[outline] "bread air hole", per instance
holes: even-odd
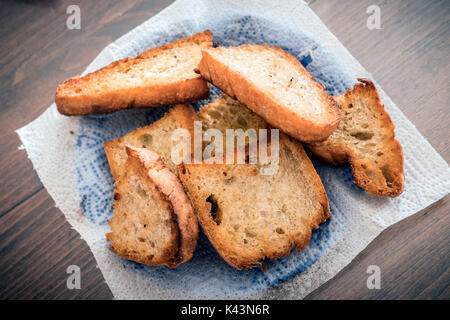
[[[388,187],[392,187],[394,179],[388,166],[386,165],[381,168],[381,170],[383,175],[386,181],[386,183]]]
[[[216,119],[220,119],[222,117],[221,113],[220,113],[216,111],[211,111],[209,114],[211,118]]]
[[[359,140],[366,141],[366,140],[370,140],[374,135],[374,133],[373,132],[369,132],[357,131],[358,132],[354,132],[350,133],[351,136]]]
[[[211,194],[211,195],[207,197],[206,202],[211,203],[210,212],[211,217],[216,224],[219,226],[222,220],[222,212],[218,205],[217,200],[214,195]]]
[[[151,145],[152,141],[152,136],[148,134],[143,134],[141,137],[141,141],[143,145],[147,147]]]
[[[247,229],[244,230],[244,231],[247,237],[252,238],[256,237],[257,235],[255,232]]]
[[[140,194],[140,196],[145,198],[146,196],[147,198],[147,191],[141,186],[137,186],[137,192],[139,196]]]
[[[238,125],[239,125],[245,128],[247,126],[247,122],[243,117],[239,116],[237,120]]]

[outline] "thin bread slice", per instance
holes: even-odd
[[[200,100],[209,97],[209,86],[200,76],[193,71],[197,67],[201,57],[201,49],[212,47],[212,33],[209,29],[189,37],[155,48],[146,51],[134,58],[127,58],[114,62],[103,68],[86,76],[69,79],[59,86],[56,92],[55,101],[60,113],[67,115],[82,115],[113,112],[122,109],[170,105]]]
[[[327,138],[337,126],[340,120],[340,113],[336,103],[319,83],[315,82],[313,78],[297,59],[285,51],[277,47],[254,45],[245,45],[237,47],[221,47],[202,50],[202,58],[197,71],[207,80],[232,97],[237,99],[263,118],[272,126],[278,128],[295,138],[302,141],[321,141]]]
[[[273,175],[260,175],[260,164],[185,164],[178,167],[180,178],[189,194],[195,209],[200,224],[213,245],[222,257],[231,265],[238,269],[247,269],[259,264],[264,265],[264,258],[274,259],[288,255],[294,246],[300,251],[308,245],[312,230],[331,216],[326,194],[319,177],[300,143],[280,132],[279,141],[279,170]],[[268,124],[260,117],[232,98],[225,95],[198,110],[198,115],[205,131],[213,128],[225,133],[227,129],[269,129]]]
[[[124,258],[148,265],[166,265],[170,267],[174,267],[192,258],[196,245],[198,234],[198,224],[191,204],[179,180],[163,163],[158,155],[150,149],[136,148],[127,145],[126,150],[128,157],[126,164],[126,175],[118,184],[114,196],[114,214],[113,219],[109,221],[111,232],[106,235],[108,241],[112,243],[110,250]]]
[[[176,165],[172,162],[171,151],[173,145],[172,136],[174,131],[178,129],[186,129],[193,138],[193,130],[194,126],[193,123],[196,118],[195,110],[189,105],[184,104],[174,106],[164,117],[148,126],[137,129],[120,138],[105,142],[104,147],[114,180],[119,181],[126,171],[125,164],[127,157],[125,146],[128,145],[136,147],[145,147],[154,151],[159,154],[165,164],[172,172],[176,173]]]
[[[356,84],[353,88],[334,99],[339,103],[343,115],[343,119],[336,130],[328,139],[322,142],[309,145],[309,149],[316,155],[325,161],[337,166],[349,163],[351,166],[355,182],[359,186],[373,195],[394,197],[399,196],[404,190],[403,155],[400,143],[395,138],[394,126],[388,114],[382,105],[375,86],[369,79],[358,79],[361,83]]]
[[[288,255],[295,246],[299,252],[309,244],[312,230],[316,228],[330,217],[330,212],[327,197],[322,184],[312,164],[300,144],[282,133],[280,139],[280,160],[278,172],[273,175],[261,175],[260,170],[261,166],[257,164],[183,164],[178,166],[179,176],[192,201],[199,222],[206,235],[218,252],[227,263],[238,269],[248,269],[260,264],[265,269],[265,259],[275,259]]]

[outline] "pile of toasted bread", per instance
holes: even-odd
[[[394,134],[394,125],[380,101],[376,88],[370,80],[362,79],[351,89],[339,96],[333,98],[313,78],[297,59],[280,48],[250,44],[237,47],[213,47],[212,31],[202,32],[160,47],[148,50],[136,57],[119,60],[91,74],[67,80],[57,88],[55,100],[59,111],[66,115],[83,115],[112,112],[122,109],[174,105],[162,119],[146,127],[136,129],[123,137],[105,143],[105,150],[115,182],[113,219],[109,221],[111,230],[106,236],[112,244],[110,249],[121,257],[149,265],[164,265],[175,267],[191,259],[196,248],[199,224],[214,247],[227,263],[238,269],[248,269],[260,264],[265,269],[265,259],[276,259],[289,254],[294,247],[300,251],[308,245],[312,231],[331,216],[326,192],[304,148],[325,161],[334,165],[350,164],[356,184],[373,195],[395,197],[402,193],[404,184],[402,149]],[[245,159],[243,163],[216,162],[205,160],[198,162],[173,163],[172,154],[174,132],[182,128],[194,136],[194,121],[201,121],[203,133],[212,128],[224,133],[229,129],[256,130],[277,128],[278,169],[271,175],[261,174],[262,163],[249,161],[247,151],[233,150],[233,157]],[[209,82],[221,90],[224,94],[197,112],[187,103],[209,98]],[[213,154],[215,158],[229,156],[225,152]],[[270,136],[266,142],[273,145],[276,141]],[[224,146],[223,141],[213,140],[214,144]]]

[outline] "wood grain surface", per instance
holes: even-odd
[[[0,106],[0,245],[0,299],[111,299],[112,295],[103,278],[87,245],[70,226],[45,190],[24,151],[18,149],[21,143],[15,131],[41,114],[53,101],[56,86],[65,79],[82,72],[92,59],[108,44],[169,5],[173,1],[115,0],[82,1],[62,0],[3,0],[0,4],[0,90],[2,100]],[[448,162],[450,158],[449,141],[449,81],[450,1],[439,1],[313,0],[308,3],[329,28],[379,83],[397,105],[444,158]],[[386,230],[333,279],[307,297],[311,299],[450,299],[449,249],[450,209],[448,196],[428,208]],[[81,9],[81,30],[68,30],[66,26],[66,8],[72,4],[79,4]],[[369,290],[366,285],[368,265],[379,265],[382,273],[382,285],[380,290]],[[66,268],[74,264],[80,266],[82,274],[81,290],[68,290]],[[377,4],[381,10],[381,30],[369,30],[366,26],[367,6]]]

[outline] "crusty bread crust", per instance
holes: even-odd
[[[173,118],[174,121],[178,123],[179,127],[188,130],[193,140],[194,134],[193,132],[194,128],[193,124],[197,117],[195,112],[191,105],[183,104],[176,105],[172,108],[159,120],[147,126],[139,128],[118,139],[114,139],[104,143],[104,147],[111,171],[115,181],[119,181],[124,171],[123,167],[124,163],[119,161],[115,155],[120,148],[123,152],[125,149],[125,145],[131,145],[135,147],[144,147],[143,145],[135,144],[131,141],[138,141],[138,137],[145,135],[153,135],[154,132],[163,125],[163,121],[169,118]],[[170,168],[171,164],[165,163]],[[172,168],[176,173],[175,167]],[[191,143],[192,149],[194,144]],[[157,152],[159,150],[153,150]]]
[[[202,50],[202,59],[199,65],[198,70],[205,79],[212,83],[230,96],[235,98],[244,104],[253,111],[262,117],[270,124],[295,138],[306,142],[321,141],[325,139],[332,133],[339,123],[341,116],[336,102],[330,97],[321,84],[317,83],[309,73],[296,58],[280,48],[276,47],[249,45],[243,45],[242,48],[254,51],[273,50],[278,51],[291,64],[297,69],[318,88],[321,96],[319,100],[323,101],[324,111],[330,115],[331,120],[318,123],[307,118],[301,116],[289,108],[278,103],[268,95],[257,88],[252,82],[248,80],[242,75],[223,63],[214,56],[215,51],[227,49],[222,47]]]
[[[142,61],[165,50],[176,47],[184,43],[192,43],[192,45],[199,45],[204,48],[212,47],[212,32],[207,30],[187,38],[181,39],[172,43],[148,50],[134,58],[127,58],[114,62],[107,66],[95,72],[89,74],[81,78],[77,77],[67,80],[57,88],[55,98],[55,102],[59,112],[65,115],[85,115],[92,114],[107,113],[130,108],[155,107],[197,101],[209,97],[209,85],[200,76],[188,79],[182,78],[167,84],[151,84],[147,86],[143,86],[97,93],[93,94],[75,95],[67,95],[64,93],[65,89],[71,87],[76,88],[81,86],[81,81],[94,81],[103,77],[103,74],[116,70],[122,70],[132,65],[138,64]]]
[[[376,161],[369,155],[362,154],[350,143],[341,138],[341,134],[345,132],[340,124],[336,132],[329,139],[322,142],[308,145],[308,147],[313,153],[324,161],[336,166],[340,166],[349,163],[352,169],[355,183],[368,192],[375,195],[382,196],[397,197],[403,192],[404,184],[404,162],[402,149],[399,141],[395,138],[394,125],[389,115],[382,104],[375,86],[369,79],[358,79],[361,83],[355,84],[354,89],[349,89],[341,95],[335,98],[344,114],[347,112],[350,105],[363,105],[362,100],[369,101],[365,108],[370,108],[377,123],[381,123],[381,128],[377,128],[375,134],[383,137],[382,141],[382,145],[377,145],[379,157]],[[375,125],[375,123],[371,123],[370,126]]]
[[[121,181],[115,184],[117,188],[114,194],[114,210],[113,218],[108,222],[112,231],[106,234],[106,240],[112,244],[109,249],[120,257],[140,263],[152,266],[171,265],[178,250],[179,236],[179,232],[176,221],[174,211],[170,202],[165,199],[162,193],[157,196],[158,200],[167,212],[168,216],[167,222],[170,229],[170,237],[165,240],[165,246],[159,249],[159,252],[152,255],[145,254],[147,243],[136,241],[138,247],[131,248],[125,238],[130,235],[115,231],[123,222],[123,217],[119,217],[119,212],[115,212],[123,198],[122,194],[127,193],[127,179],[133,178],[127,174]],[[126,163],[127,172],[133,172],[133,170],[138,170],[142,172],[145,169],[136,154],[131,154]],[[148,177],[145,182],[149,187],[147,188],[152,189],[155,184]]]
[[[112,232],[106,235],[107,240],[114,244],[109,249],[124,258],[148,265],[166,265],[173,268],[191,259],[196,247],[198,235],[198,225],[191,202],[184,191],[183,186],[174,173],[167,168],[156,153],[148,149],[127,146],[126,149],[128,156],[140,165],[145,172],[149,184],[153,184],[167,203],[168,212],[171,218],[168,221],[172,228],[171,237],[168,241],[168,245],[160,254],[158,258],[153,257],[151,258],[138,252],[131,252],[125,248],[119,243],[121,239],[121,235],[116,235]],[[117,192],[121,192],[120,187],[121,183],[119,182]],[[113,225],[114,216],[109,223]]]
[[[243,253],[239,251],[236,241],[229,241],[221,236],[219,230],[220,226],[211,218],[211,213],[212,204],[206,200],[210,193],[202,190],[191,176],[193,171],[197,171],[197,175],[210,176],[217,174],[222,177],[222,171],[226,170],[233,173],[233,176],[245,176],[249,178],[258,176],[259,169],[257,165],[243,164],[236,164],[232,165],[222,164],[182,164],[178,166],[178,173],[181,180],[186,189],[193,204],[199,222],[206,235],[222,258],[230,265],[240,270],[253,268],[257,265],[261,265],[264,271],[265,265],[264,259],[277,259],[283,256],[288,256],[294,247],[299,251],[305,249],[309,243],[311,237],[312,229],[316,229],[331,216],[327,196],[320,179],[305,152],[301,144],[286,135],[280,133],[280,146],[284,145],[288,146],[297,161],[302,161],[305,167],[303,170],[308,172],[309,180],[312,189],[317,190],[318,199],[311,199],[311,201],[317,201],[320,205],[317,211],[311,214],[312,218],[298,217],[299,221],[299,229],[294,233],[287,235],[289,239],[281,242],[272,247],[259,247],[250,252]],[[231,184],[226,192],[235,193],[236,191]],[[245,227],[245,221],[241,221],[242,227]]]
[[[198,223],[191,203],[185,192],[181,183],[177,176],[165,166],[158,154],[148,149],[138,148],[127,146],[126,149],[129,156],[136,157],[147,171],[148,178],[155,184],[157,189],[163,194],[166,200],[170,202],[173,209],[174,217],[179,230],[180,245],[176,254],[168,263],[169,267],[174,267],[191,259],[196,247],[198,235]]]

